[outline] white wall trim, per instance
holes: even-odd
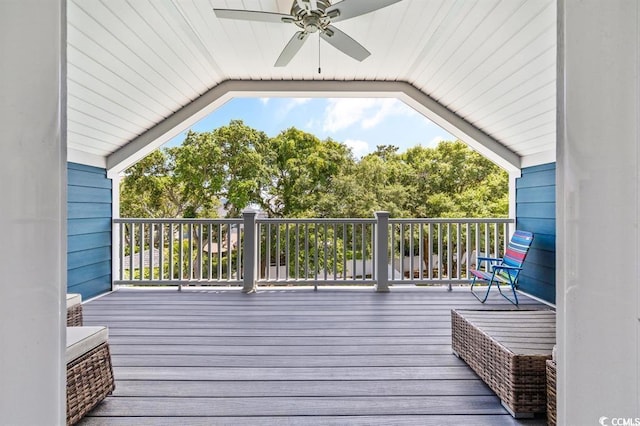
[[[109,177],[123,171],[231,99],[237,97],[379,97],[398,98],[450,133],[462,140],[474,149],[501,167],[510,172],[518,171],[522,164],[518,155],[418,89],[406,82],[366,81],[322,81],[318,80],[270,81],[251,81],[229,80],[216,86],[197,99],[190,103],[107,157],[106,163]]]
[[[120,185],[122,176],[119,174],[111,177],[112,183],[112,238],[111,236],[112,244],[112,260],[111,264],[112,268],[111,287],[112,292],[115,288],[113,281],[119,276],[120,262],[120,246],[119,225],[113,223],[113,219],[120,218]]]
[[[518,171],[510,172],[508,178],[509,179],[508,186],[508,194],[509,198],[508,203],[508,217],[516,220],[516,201],[517,189],[516,187],[517,183],[517,179],[521,177],[521,173],[519,169]],[[515,230],[516,225],[515,222],[513,228],[510,228],[511,231],[509,237],[510,238]]]
[[[542,152],[521,157],[521,167],[525,168],[539,165],[556,162],[556,154],[555,150],[551,150]]]
[[[105,157],[69,148],[67,150],[67,161],[70,162],[91,166],[102,168],[107,168],[107,160]]]

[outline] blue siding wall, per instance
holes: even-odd
[[[68,249],[67,268],[68,272],[67,291],[71,293],[81,293],[84,300],[111,290],[111,230],[112,208],[112,181],[107,178],[105,169],[72,163],[68,163]]]
[[[516,189],[516,228],[529,231],[534,233],[534,240],[525,261],[519,282],[519,289],[555,304],[555,264],[556,230],[555,204],[556,190],[556,167],[555,162],[528,168],[522,169],[522,177],[517,180]]]

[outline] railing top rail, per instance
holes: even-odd
[[[114,218],[112,223],[173,223],[177,224],[184,223],[220,224],[243,224],[243,218],[215,218],[211,219],[193,218]]]
[[[255,221],[258,223],[287,224],[303,223],[324,224],[341,224],[345,223],[349,224],[353,223],[366,224],[375,224],[377,219],[359,218],[259,218]]]
[[[390,218],[388,223],[417,223],[426,224],[449,223],[459,223],[463,224],[468,223],[494,223],[503,224],[508,223],[508,224],[516,222],[513,218],[394,218]]]

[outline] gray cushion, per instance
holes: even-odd
[[[67,364],[90,351],[108,340],[108,328],[101,326],[84,326],[82,327],[67,327],[67,335],[66,360]]]

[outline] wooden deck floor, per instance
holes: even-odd
[[[84,304],[85,325],[107,325],[116,381],[116,391],[98,406],[81,424],[86,425],[237,425],[248,424],[285,425],[334,425],[356,424],[379,425],[488,425],[545,424],[545,418],[517,422],[509,416],[497,398],[463,362],[451,354],[450,309],[512,308],[503,298],[494,295],[486,305],[481,305],[462,287],[449,292],[441,288],[394,288],[387,294],[379,294],[370,289],[264,289],[253,295],[242,294],[238,289],[187,288],[178,293],[175,289],[122,289]],[[541,304],[523,297],[521,308],[545,308]]]

